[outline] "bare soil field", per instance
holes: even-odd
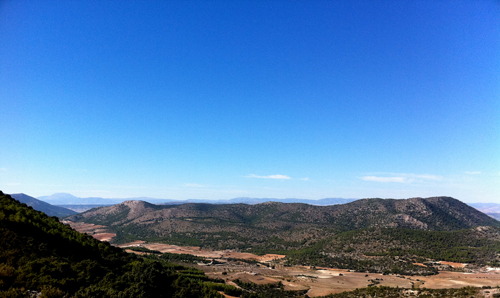
[[[418,288],[431,288],[435,289],[450,288],[460,288],[466,286],[480,287],[487,286],[495,287],[500,285],[500,273],[496,271],[488,273],[468,273],[442,272],[438,275],[426,277],[420,276],[406,276],[386,275],[370,273],[350,272],[348,270],[334,269],[325,269],[302,267],[297,266],[291,267],[281,267],[276,269],[252,267],[248,265],[242,268],[225,264],[221,266],[209,266],[202,268],[208,276],[215,278],[222,278],[228,281],[239,279],[248,282],[253,282],[259,284],[282,282],[287,290],[308,290],[307,295],[311,297],[322,296],[332,293],[339,293],[369,286],[369,285],[398,287],[418,290]],[[499,290],[493,289],[489,292],[494,293]],[[228,273],[224,276],[222,272]]]
[[[441,261],[440,263],[444,265],[448,265],[454,268],[464,268],[467,264],[451,262]]]
[[[235,252],[231,250],[220,251],[216,251],[204,250],[199,247],[191,246],[181,246],[157,243],[145,243],[142,241],[137,241],[120,245],[118,246],[122,248],[136,246],[141,246],[147,248],[151,250],[156,250],[165,253],[189,254],[202,257],[220,259],[227,259],[231,258],[236,259],[255,260],[261,262],[267,262],[284,258],[286,255],[268,254],[261,256],[249,253],[245,253]]]
[[[73,222],[69,221],[63,221],[64,224],[68,224],[69,225],[74,229],[81,233],[85,233],[92,236],[97,239],[101,241],[105,241],[109,242],[112,238],[116,236],[116,234],[112,233],[108,233],[107,227],[100,225],[91,224],[83,223],[78,222],[78,223]]]
[[[492,286],[492,287],[500,285],[500,271],[495,270],[487,273],[463,273],[449,272],[443,271],[439,274],[434,276],[423,278],[425,281],[425,287],[432,288],[457,288],[467,286],[479,287],[486,286]]]
[[[100,233],[93,235],[93,237],[101,241],[105,241],[109,242],[112,238],[116,236],[116,234],[112,233]]]

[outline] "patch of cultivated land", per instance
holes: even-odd
[[[244,253],[236,252],[231,250],[219,251],[204,250],[199,247],[189,246],[181,246],[157,243],[146,243],[143,241],[136,241],[134,242],[118,245],[119,247],[124,248],[138,246],[144,247],[153,250],[159,251],[165,253],[188,254],[207,258],[224,259],[230,259],[228,258],[238,259],[255,260],[261,262],[267,262],[284,258],[286,255],[268,254],[261,256],[249,253]]]
[[[97,239],[101,241],[105,241],[109,242],[112,238],[116,236],[116,234],[114,233],[109,233],[106,226],[91,224],[79,222],[63,221],[61,221],[65,224],[69,224],[72,228],[81,233],[85,233],[92,236]]]
[[[282,267],[278,266],[277,269],[259,268],[256,266],[247,265],[240,268],[227,264],[217,266],[209,266],[202,268],[208,276],[215,278],[222,278],[228,281],[239,279],[245,281],[250,281],[259,284],[282,282],[287,290],[301,290],[308,289],[307,295],[311,297],[326,295],[332,293],[338,293],[366,287],[370,285],[406,288],[431,288],[435,289],[450,288],[460,288],[466,286],[480,287],[487,286],[495,287],[500,285],[500,275],[498,272],[482,273],[468,273],[442,272],[436,276],[425,277],[419,276],[406,276],[386,275],[370,273],[349,272],[348,270],[332,269],[316,269],[296,266],[292,267]],[[227,272],[227,275],[223,275],[222,272]]]

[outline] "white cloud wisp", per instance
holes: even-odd
[[[431,180],[436,181],[442,180],[441,176],[425,174],[418,174],[396,173],[392,173],[388,174],[394,176],[364,176],[359,179],[366,181],[386,183],[407,183],[427,181]]]
[[[365,176],[360,178],[365,181],[378,182],[386,183],[389,182],[404,183],[408,183],[409,181],[407,178],[403,177],[388,177],[370,176]]]
[[[287,180],[292,178],[286,175],[279,175],[281,174],[272,175],[262,176],[260,175],[251,174],[245,177],[250,178],[257,178],[266,179],[270,179]]]

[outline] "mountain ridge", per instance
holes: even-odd
[[[17,194],[11,194],[10,196],[15,199],[31,207],[35,210],[43,212],[50,216],[65,217],[65,216],[77,214],[78,213],[69,209],[58,206],[55,206],[46,202],[37,199],[23,193],[19,193]]]
[[[303,203],[313,205],[323,206],[350,203],[359,199],[353,198],[325,198],[316,200],[312,199],[287,198],[283,199],[273,198],[262,198],[240,197],[230,199],[218,200],[192,199],[185,200],[167,199],[162,199],[146,197],[114,198],[90,197],[85,198],[77,197],[68,193],[56,193],[49,196],[43,196],[37,197],[37,199],[51,204],[63,207],[69,206],[73,209],[79,205],[90,206],[82,209],[87,210],[96,206],[101,206],[118,204],[128,200],[143,200],[154,204],[177,205],[189,203],[227,204],[235,204],[239,203],[250,204],[257,204],[272,201],[272,202],[293,203]],[[479,210],[484,213],[488,214],[493,217],[497,216],[496,213],[500,213],[500,204],[492,203],[466,203],[466,204]]]
[[[245,249],[256,243],[264,244],[269,239],[274,239],[278,242],[302,242],[309,244],[335,233],[368,228],[399,228],[434,231],[449,231],[472,228],[479,226],[500,226],[500,222],[461,202],[450,197],[431,197],[433,198],[389,199],[363,199],[340,205],[316,206],[299,203],[291,203],[269,202],[255,205],[239,204],[227,204],[223,205],[199,203],[190,203],[179,205],[156,205],[139,201],[129,201],[111,206],[97,208],[66,218],[71,221],[83,221],[107,226],[118,234],[116,241],[153,238],[162,241],[171,241],[177,237],[216,248],[236,248]]]

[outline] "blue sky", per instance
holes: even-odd
[[[362,198],[368,197],[401,198],[449,195],[466,202],[500,202],[500,17],[500,4],[496,1],[113,1],[7,1],[0,2],[0,140],[0,189],[8,194],[22,192],[36,197],[64,191],[80,197],[97,196],[113,198],[144,196],[167,199],[227,199],[237,197],[260,197],[317,199],[329,197]]]

